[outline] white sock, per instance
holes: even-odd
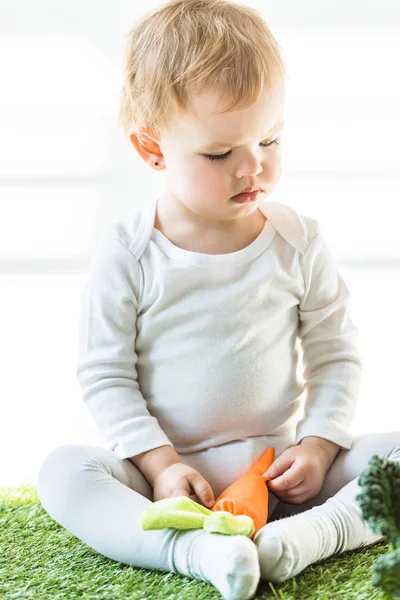
[[[373,533],[368,524],[362,517],[361,509],[354,498],[360,491],[357,480],[353,480],[323,504],[310,509],[298,514],[271,522],[258,531],[253,541],[258,549],[260,564],[261,578],[273,582],[282,582],[298,574],[311,564],[337,554],[375,543],[383,537]]]
[[[242,535],[227,535],[208,532],[204,530],[188,530],[186,531],[178,531],[176,537],[171,543],[171,562],[174,566],[177,573],[210,583],[216,587],[225,600],[247,600],[253,597],[257,588],[260,578],[260,568],[257,549],[252,540]]]

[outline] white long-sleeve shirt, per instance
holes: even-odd
[[[168,444],[183,454],[254,436],[279,436],[294,431],[297,445],[305,436],[319,436],[348,449],[352,446],[351,424],[359,391],[361,364],[356,345],[357,329],[348,315],[348,290],[323,239],[318,222],[281,203],[265,202],[260,207],[267,219],[259,236],[248,246],[234,253],[215,255],[192,252],[179,248],[154,227],[157,198],[120,221],[115,221],[105,229],[81,294],[78,367],[76,372],[86,405],[110,448],[122,459]]]

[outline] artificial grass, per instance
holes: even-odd
[[[99,600],[118,600],[159,599],[168,598],[172,600],[218,600],[222,597],[216,588],[210,584],[171,573],[137,568],[111,560],[99,554],[57,523],[46,513],[37,496],[37,488],[33,485],[22,485],[0,489],[0,598],[6,600],[68,600],[76,598]],[[255,599],[305,600],[366,600],[385,599],[385,594],[371,584],[371,566],[378,556],[388,551],[388,544],[383,540],[377,544],[331,557],[310,566],[297,576],[279,585],[260,580]]]

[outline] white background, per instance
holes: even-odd
[[[124,38],[134,20],[144,14],[140,3],[124,0],[45,1],[0,1],[0,362],[0,486],[36,481],[41,462],[54,447],[66,443],[106,445],[82,401],[75,373],[77,357],[79,298],[89,263],[103,228],[164,189],[164,175],[148,168],[124,136],[117,120]],[[288,72],[283,147],[283,175],[270,200],[285,203],[320,222],[339,269],[350,290],[350,314],[359,331],[359,346],[364,365],[362,382],[353,429],[354,433],[393,431],[400,428],[399,388],[400,196],[400,3],[396,1],[367,0],[265,0],[241,2],[262,12],[280,45]],[[146,13],[160,2],[146,1]]]

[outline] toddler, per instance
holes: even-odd
[[[141,158],[155,171],[165,171],[165,190],[156,198],[135,198],[137,204],[127,217],[107,226],[82,291],[77,375],[86,405],[107,442],[107,448],[71,444],[58,447],[47,456],[39,472],[37,493],[49,516],[102,555],[134,567],[169,571],[213,584],[226,600],[252,598],[260,580],[282,582],[296,575],[313,562],[381,540],[364,521],[355,498],[359,491],[357,479],[373,455],[400,461],[400,432],[352,436],[351,429],[360,383],[361,365],[356,342],[358,331],[348,315],[349,292],[326,245],[318,222],[286,205],[268,200],[281,176],[281,135],[284,124],[285,70],[278,45],[261,15],[251,8],[225,0],[171,0],[134,24],[128,37],[120,115],[124,130]],[[139,518],[150,502],[183,494],[210,508],[220,493],[252,466],[271,445],[276,449],[269,487],[269,521],[252,540],[244,536],[226,536],[199,530],[142,530]]]

